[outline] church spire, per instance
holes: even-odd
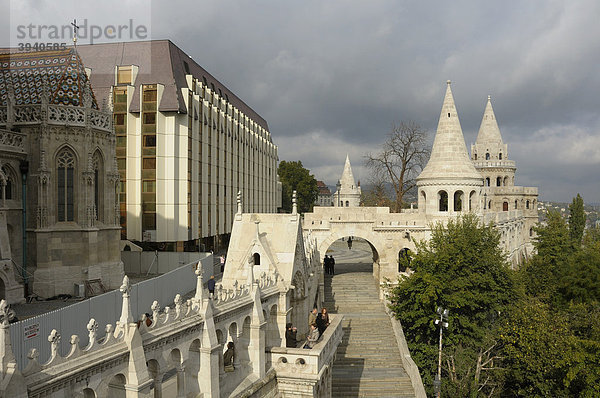
[[[481,179],[481,175],[477,172],[469,158],[466,147],[462,130],[451,90],[451,83],[448,79],[446,92],[443,103],[436,134],[433,145],[430,158],[426,166],[418,178],[418,180],[431,179],[443,179],[447,178],[456,179]]]
[[[344,168],[340,181],[342,188],[350,188],[350,187],[354,188],[354,179],[350,162],[349,157],[349,155],[347,154]]]
[[[488,99],[476,141],[476,143],[480,144],[487,143],[492,143],[503,144],[501,135],[491,103],[491,98],[488,94]]]

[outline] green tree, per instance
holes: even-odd
[[[278,173],[282,186],[282,207],[286,212],[291,212],[292,208],[292,193],[295,189],[297,193],[297,198],[298,212],[302,213],[311,211],[318,196],[318,190],[317,181],[308,169],[304,168],[301,161],[281,161],[278,168]]]
[[[585,227],[586,217],[584,209],[584,203],[582,198],[579,193],[574,197],[572,202],[569,206],[569,231],[571,239],[574,245],[578,246],[581,245]]]
[[[481,350],[486,351],[492,344],[493,331],[499,316],[518,295],[511,273],[499,244],[499,232],[491,225],[480,225],[477,217],[470,213],[450,222],[445,227],[440,224],[433,226],[431,240],[417,244],[417,252],[411,263],[414,273],[400,281],[390,292],[390,307],[402,323],[412,356],[419,367],[426,386],[430,386],[437,367],[437,355],[438,331],[433,322],[436,309],[439,305],[450,310],[449,327],[444,335],[446,377],[453,374],[452,386],[446,387],[447,394],[465,393],[476,394],[478,387],[474,377],[477,358]],[[458,368],[452,369],[452,360],[456,364],[468,364]]]

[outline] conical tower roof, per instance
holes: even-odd
[[[491,98],[489,95],[487,102],[477,138],[476,143],[496,143],[503,144],[501,135],[492,106],[491,102]]]
[[[341,177],[340,182],[342,189],[345,188],[349,189],[353,187],[354,187],[355,184],[350,162],[348,154],[347,155],[343,172]]]
[[[417,179],[418,181],[428,179],[444,180],[448,179],[455,180],[469,180],[473,179],[482,180],[482,176],[475,168],[469,158],[466,147],[462,130],[455,105],[451,89],[451,82],[447,80],[447,88],[432,149],[430,158],[426,166]]]

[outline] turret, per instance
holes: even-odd
[[[474,211],[478,209],[480,187],[483,185],[483,179],[481,175],[475,168],[469,158],[451,89],[451,81],[448,82],[437,129],[429,161],[417,179],[417,184],[419,191],[419,211],[431,214],[453,212]]]

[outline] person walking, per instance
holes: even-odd
[[[334,276],[334,272],[335,260],[333,256],[330,256],[329,265],[330,275]]]
[[[227,349],[223,355],[223,359],[224,369],[225,372],[233,372],[234,370],[234,366],[233,364],[235,355],[234,344],[234,343],[230,341],[227,345]]]
[[[324,306],[321,311],[317,317],[316,324],[317,327],[319,332],[319,335],[322,335],[325,330],[329,324],[330,324],[328,315],[327,310]]]
[[[214,298],[214,294],[216,282],[213,274],[213,277],[212,275],[207,283],[207,285],[209,293],[209,298]]]
[[[285,339],[286,337],[286,347],[289,348],[296,348],[297,346],[296,333],[297,335],[297,329],[296,327],[292,327],[292,323],[287,323],[286,326]]]
[[[225,255],[221,255],[219,259],[220,259],[220,268],[222,274],[224,272],[225,264],[226,260]]]
[[[307,341],[303,348],[307,349],[311,349],[316,345],[320,335],[315,323],[310,324],[310,331],[307,338]]]
[[[352,237],[350,236],[347,241],[348,249],[351,250],[352,248]]]

